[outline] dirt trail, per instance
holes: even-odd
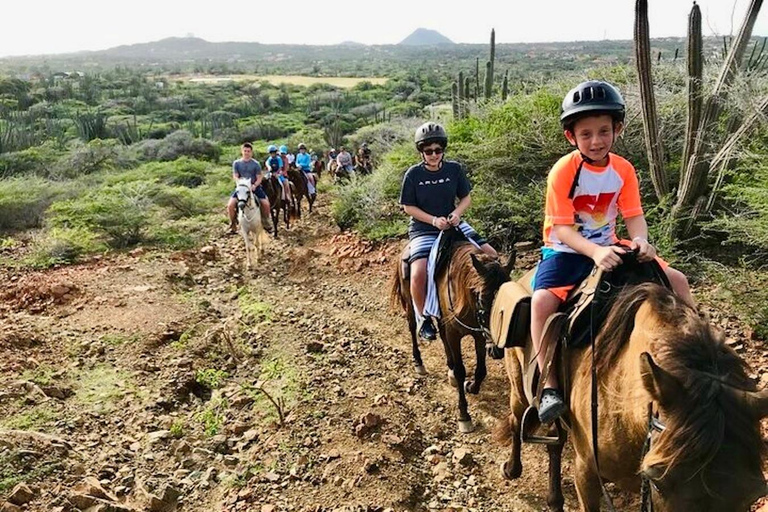
[[[499,510],[532,511],[545,509],[546,465],[543,447],[523,447],[524,476],[516,482],[503,481],[498,468],[507,450],[490,441],[494,421],[506,414],[507,386],[501,363],[489,360],[489,375],[479,396],[469,396],[470,411],[478,427],[473,434],[459,434],[456,425],[456,395],[447,382],[442,346],[437,342],[422,348],[429,375],[419,378],[413,370],[404,319],[387,309],[387,282],[397,244],[376,247],[337,233],[322,203],[318,212],[269,246],[257,271],[244,271],[242,240],[222,236],[200,251],[171,254],[140,251],[43,272],[4,272],[5,291],[0,312],[0,357],[4,362],[0,384],[0,497],[8,498],[16,482],[25,479],[30,491],[24,510],[56,511],[93,510],[279,511],[286,510]],[[734,328],[733,335],[755,368],[766,368],[764,351]],[[568,454],[563,469],[567,506],[574,510],[575,497]],[[616,506],[623,510],[635,501],[618,495]],[[466,344],[469,370],[473,367],[470,343]]]

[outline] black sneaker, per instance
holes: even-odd
[[[545,388],[542,392],[539,402],[539,410],[538,408],[539,419],[542,424],[547,424],[551,423],[560,417],[566,410],[566,405],[559,390],[551,388]]]
[[[434,325],[431,317],[427,316],[424,319],[418,334],[420,338],[429,341],[435,341],[437,338],[437,332]]]

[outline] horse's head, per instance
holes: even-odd
[[[481,323],[487,327],[490,325],[490,315],[494,299],[501,285],[510,280],[510,274],[515,262],[515,255],[510,256],[505,266],[499,260],[488,255],[471,253],[470,256],[472,264],[480,279],[480,286],[473,290],[477,293],[478,299],[478,303],[476,306],[480,309]]]
[[[238,203],[238,208],[243,209],[249,203],[251,196],[251,180],[248,178],[241,178],[237,180],[236,192],[236,196]]]
[[[641,465],[642,476],[648,480],[654,511],[746,512],[755,500],[766,494],[766,483],[763,476],[761,462],[765,449],[760,433],[760,420],[768,415],[768,390],[756,391],[746,375],[744,364],[711,327],[697,318],[688,315],[677,327],[683,336],[671,336],[668,342],[682,344],[670,349],[662,346],[658,359],[663,363],[657,364],[649,353],[642,353],[640,363],[643,386],[658,406],[664,429],[660,432],[650,428],[651,446]],[[697,344],[692,338],[697,336],[712,338],[706,344]],[[670,358],[674,354],[677,359],[676,363]]]

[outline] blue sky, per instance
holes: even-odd
[[[256,41],[264,43],[329,44],[349,40],[370,44],[397,43],[418,27],[436,29],[457,43],[485,43],[492,27],[496,28],[498,42],[526,42],[619,39],[631,39],[635,0],[506,0],[439,1],[389,0],[380,3],[343,0],[290,0],[277,2],[220,0],[202,3],[172,0],[134,0],[127,2],[84,0],[35,0],[29,1],[5,0],[3,7],[3,28],[0,32],[0,56],[54,53],[99,49],[192,34],[210,41]],[[687,16],[692,4],[691,0],[649,0],[651,37],[682,36],[686,33]],[[750,0],[698,0],[703,12],[705,34],[730,34],[738,29]],[[764,7],[755,28],[754,35],[768,35],[768,15]]]

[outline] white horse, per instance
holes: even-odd
[[[260,208],[251,189],[251,180],[248,178],[242,178],[237,181],[236,195],[237,199],[238,219],[240,230],[245,242],[246,252],[247,267],[251,268],[251,250],[255,244],[256,254],[255,258],[257,263],[264,250],[264,243],[268,237],[263,227]],[[252,234],[254,243],[251,242],[250,234]]]

